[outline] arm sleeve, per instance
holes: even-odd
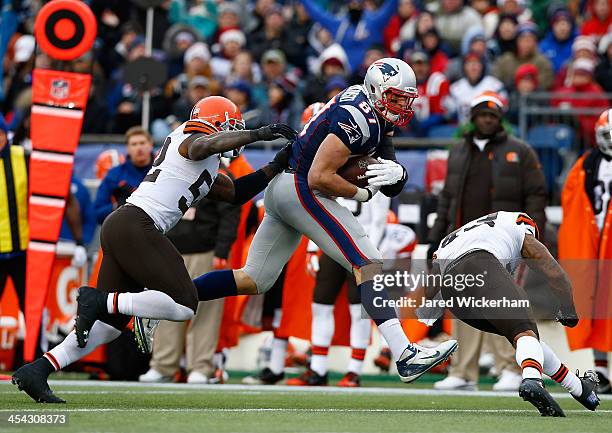
[[[214,252],[216,257],[227,259],[229,255],[232,245],[236,239],[237,235],[237,229],[240,221],[241,211],[241,206],[231,204],[227,203],[217,202],[218,212],[220,216]]]
[[[341,22],[341,20],[330,13],[324,10],[313,0],[301,0],[302,4],[313,21],[319,23],[334,35],[335,35]]]
[[[93,205],[95,218],[98,224],[102,224],[105,219],[113,210],[113,204],[111,199],[112,195],[112,191],[114,188],[114,180],[107,175],[102,181],[97,191],[96,197]]]
[[[371,18],[369,25],[370,29],[376,29],[385,27],[388,22],[391,18],[398,10],[398,0],[388,0],[383,2],[382,6],[376,11],[372,13]]]

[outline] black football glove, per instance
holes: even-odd
[[[112,196],[116,201],[118,206],[124,205],[127,199],[131,194],[133,192],[133,188],[124,181],[119,183],[119,186],[112,191]]]
[[[290,141],[294,140],[297,136],[297,131],[285,124],[272,124],[257,129],[256,132],[257,136],[257,140],[266,141],[270,141],[274,140],[278,138],[285,138]]]
[[[578,324],[579,320],[577,313],[573,304],[569,306],[564,306],[560,307],[560,308],[556,314],[555,319],[564,326],[572,328]]]
[[[291,155],[293,141],[289,141],[279,152],[278,151],[272,161],[270,161],[268,165],[276,172],[274,173],[279,173],[288,168],[289,164],[289,160]]]

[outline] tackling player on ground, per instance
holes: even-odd
[[[218,172],[220,156],[236,156],[245,145],[261,140],[268,141],[283,137],[292,141],[297,133],[287,125],[275,124],[252,130],[244,130],[244,122],[237,106],[226,98],[214,96],[199,101],[192,110],[191,119],[178,127],[166,139],[150,171],[137,189],[127,200],[127,204],[119,208],[104,220],[101,232],[101,242],[103,257],[98,279],[98,288],[84,287],[79,289],[75,330],[68,335],[64,341],[37,360],[18,369],[11,380],[37,402],[64,403],[49,388],[47,378],[51,372],[59,370],[85,356],[99,346],[117,338],[130,320],[132,315],[150,318],[177,321],[189,320],[194,315],[198,301],[197,291],[185,267],[181,255],[165,235],[181,218],[186,210],[203,196],[242,205],[264,189],[272,178],[287,167],[291,143],[282,149],[269,164],[257,171],[234,181]]]
[[[539,338],[538,329],[530,308],[522,305],[528,299],[524,290],[516,285],[511,274],[524,258],[530,268],[540,273],[547,279],[560,305],[556,318],[564,326],[573,327],[577,325],[578,319],[573,300],[571,283],[566,273],[539,240],[539,231],[537,225],[526,213],[500,211],[467,223],[444,238],[434,256],[433,271],[446,278],[452,276],[455,283],[426,289],[428,297],[454,301],[450,309],[457,318],[480,330],[505,336],[516,349],[516,361],[522,369],[523,380],[519,388],[519,395],[534,405],[543,416],[565,416],[561,408],[543,386],[542,372],[557,382],[588,410],[595,410],[600,403],[596,392],[597,378],[595,372],[588,370],[581,379],[564,366],[554,352]],[[484,299],[492,301],[521,301],[507,307],[496,308],[461,304],[460,299]],[[427,307],[416,311],[421,320],[432,324],[444,308]],[[475,283],[458,288],[457,281],[466,281],[470,275]],[[476,284],[478,275],[482,277],[483,284]]]
[[[396,160],[391,138],[394,126],[405,126],[413,115],[412,104],[417,97],[415,74],[406,63],[398,59],[386,58],[374,62],[368,70],[363,85],[350,86],[328,102],[323,109],[308,122],[293,145],[289,169],[275,177],[266,191],[264,203],[266,214],[252,242],[245,267],[241,269],[211,272],[195,279],[200,301],[244,294],[261,294],[270,289],[300,241],[302,234],[315,242],[324,253],[354,274],[363,306],[389,344],[402,381],[411,382],[447,358],[457,347],[456,341],[450,340],[433,349],[425,349],[409,342],[392,306],[375,307],[374,298],[388,299],[386,291],[374,291],[373,278],[382,272],[381,255],[351,212],[335,201],[335,197],[351,198],[360,202],[368,201],[378,190],[390,197],[398,195],[402,190],[407,179],[407,172]],[[366,188],[357,187],[336,173],[350,157],[359,155],[375,155],[381,163],[370,165],[367,172],[369,184]]]

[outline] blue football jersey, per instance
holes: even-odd
[[[328,134],[334,134],[348,147],[352,155],[372,155],[384,136],[393,130],[393,125],[382,120],[377,116],[362,86],[354,85],[344,90],[329,101],[303,128],[293,145],[290,165],[301,176],[307,176],[313,160],[319,147]]]

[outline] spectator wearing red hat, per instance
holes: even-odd
[[[515,124],[519,124],[519,112],[520,100],[530,94],[538,90],[539,90],[538,71],[537,67],[532,64],[524,64],[518,68],[515,74],[515,80],[514,91],[510,93],[509,102],[509,109],[506,116],[510,123]],[[530,101],[530,106],[538,102],[536,101]]]
[[[543,90],[548,90],[552,84],[554,76],[552,66],[549,60],[540,53],[537,45],[538,37],[538,30],[534,23],[526,23],[519,25],[517,32],[516,49],[512,52],[507,52],[494,63],[492,73],[503,82],[507,88],[512,88],[514,84],[514,79],[516,71],[521,64],[531,63],[537,66],[539,73],[538,79]]]
[[[560,88],[571,84],[571,76],[572,64],[578,59],[586,59],[595,62],[596,64],[597,60],[596,46],[593,40],[590,36],[578,36],[574,41],[572,47],[572,56],[560,70],[556,75],[553,86],[553,90],[555,91]]]
[[[218,51],[212,58],[210,62],[211,69],[214,77],[221,80],[228,76],[231,70],[232,63],[234,59],[241,51],[246,44],[246,38],[244,34],[241,30],[232,29],[224,32],[220,35]]]
[[[342,47],[338,44],[333,44],[324,50],[318,58],[318,66],[311,77],[306,82],[303,94],[304,104],[309,105],[315,102],[323,101],[328,102],[327,93],[325,87],[330,78],[334,76],[340,76],[346,79],[349,75],[349,67],[347,55]]]
[[[495,77],[487,73],[484,58],[476,53],[467,53],[463,60],[463,77],[450,86],[450,93],[452,106],[452,110],[456,115],[459,123],[463,124],[470,120],[471,112],[471,103],[476,97],[486,91],[493,91],[505,98],[506,94],[503,83]]]
[[[591,18],[584,22],[581,29],[581,34],[594,37],[598,39],[604,35],[609,31],[612,24],[612,17],[610,1],[608,0],[593,0],[591,3]]]
[[[580,126],[582,143],[585,147],[589,147],[595,144],[595,139],[594,132],[597,119],[600,112],[607,108],[609,103],[607,99],[596,98],[594,97],[604,93],[602,88],[594,80],[593,76],[595,65],[592,60],[582,58],[574,61],[571,70],[571,74],[568,74],[569,84],[561,88],[557,92],[562,95],[553,101],[553,105],[559,107],[568,109],[579,108],[595,108],[600,107],[596,114],[581,114],[577,115],[578,121]],[[574,94],[580,94],[580,98],[575,97]]]

